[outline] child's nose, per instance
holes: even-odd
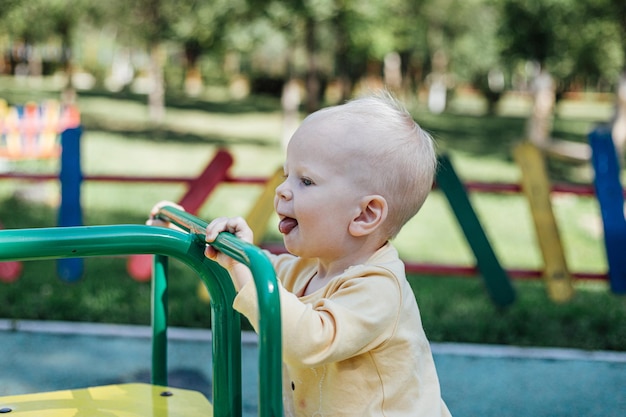
[[[292,196],[292,194],[287,185],[287,181],[285,181],[279,185],[275,190],[276,196],[279,199],[289,200]]]

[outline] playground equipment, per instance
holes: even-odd
[[[69,105],[61,105],[57,100],[49,100],[39,104],[30,101],[23,106],[9,106],[5,100],[0,99],[0,158],[5,158],[11,160],[34,159],[47,159],[59,157],[61,149],[58,139],[60,133],[69,128],[76,127],[81,123],[79,113],[75,106]]]
[[[0,412],[28,416],[36,415],[57,416],[74,415],[103,416],[181,416],[188,417],[206,415],[221,417],[242,415],[241,372],[241,334],[239,314],[232,309],[235,290],[227,272],[217,264],[204,256],[206,223],[190,214],[171,207],[163,207],[157,216],[178,226],[185,231],[139,225],[125,225],[6,230],[0,231],[0,260],[25,260],[138,254],[154,254],[154,275],[152,281],[152,365],[151,384],[127,384],[0,398]],[[211,295],[213,343],[213,406],[200,394],[167,387],[167,321],[168,257],[177,258],[194,270]],[[276,278],[270,262],[258,248],[246,243],[227,233],[221,233],[214,244],[217,248],[250,268],[257,288],[259,311],[259,417],[282,417],[281,368],[282,363],[279,296]]]
[[[49,100],[39,104],[30,101],[23,106],[9,106],[5,100],[0,99],[0,159],[13,160],[41,160],[62,157],[60,178],[62,189],[62,200],[59,219],[59,226],[72,226],[83,225],[80,204],[78,198],[80,191],[80,176],[75,175],[75,171],[80,173],[80,160],[73,157],[80,154],[80,114],[74,105],[61,105],[57,100]],[[81,275],[83,266],[81,259],[61,259],[57,265],[59,276],[70,281]],[[12,282],[18,278],[22,270],[20,262],[7,262],[0,265],[0,279],[6,282]],[[66,152],[61,152],[62,147]]]
[[[216,187],[227,178],[227,173],[233,162],[232,156],[226,150],[219,150],[212,160],[198,177],[189,182],[187,191],[177,204],[184,207],[190,213],[195,215],[206,200]],[[129,258],[127,265],[127,269],[130,275],[136,280],[143,281],[150,279],[151,275],[151,262],[149,256],[134,255]]]
[[[22,272],[23,267],[21,262],[17,261],[8,261],[6,262],[0,262],[0,280],[5,283],[10,283],[15,281],[18,279]],[[0,231],[4,228],[0,223]]]

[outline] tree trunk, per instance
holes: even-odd
[[[296,130],[299,124],[299,107],[301,103],[301,99],[300,86],[298,82],[295,78],[291,78],[284,84],[281,97],[281,102],[283,113],[283,134],[281,143],[284,151],[286,149],[291,137]]]
[[[65,104],[73,104],[76,100],[76,92],[73,85],[73,68],[70,32],[70,27],[65,27],[61,29],[62,45],[62,62],[66,79],[65,84],[61,93],[61,102]]]
[[[428,75],[429,90],[428,95],[428,107],[431,112],[435,114],[440,114],[447,108],[447,92],[450,85],[448,71],[448,57],[446,53],[443,49],[437,49],[434,53],[432,59],[432,73]]]
[[[320,80],[317,68],[316,55],[316,41],[315,37],[316,29],[316,24],[312,17],[306,17],[305,42],[305,46],[307,53],[307,57],[308,65],[306,77],[306,112],[311,113],[319,109]]]
[[[552,128],[552,118],[555,101],[555,84],[550,74],[542,69],[533,81],[533,108],[527,124],[527,137],[529,141],[542,149],[547,149],[551,139],[550,136]]]
[[[626,71],[624,71],[621,76],[618,84],[616,106],[614,119],[613,120],[612,135],[620,163],[622,163],[626,146]]]
[[[341,7],[334,20],[337,45],[335,53],[336,73],[339,86],[339,102],[342,103],[351,98],[353,85],[350,72],[349,55],[349,51],[348,26],[346,13]]]
[[[150,64],[149,66],[151,86],[149,93],[148,99],[149,115],[150,121],[158,125],[163,121],[165,115],[164,84],[164,80],[162,58],[160,44],[156,42],[151,44],[150,49]]]
[[[390,52],[385,55],[384,60],[384,82],[388,89],[397,95],[401,92],[402,84],[403,81],[402,76],[402,70],[401,66],[402,62],[400,53],[395,52]]]
[[[203,83],[199,63],[199,59],[201,54],[201,50],[197,42],[187,42],[185,45],[185,61],[186,69],[184,84],[186,94],[193,97],[198,96],[202,91]]]

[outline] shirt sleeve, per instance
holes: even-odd
[[[313,367],[327,363],[340,361],[381,346],[395,331],[402,300],[400,289],[397,279],[387,271],[376,268],[355,276],[348,276],[337,278],[327,286],[322,297],[312,302],[303,302],[295,295],[286,290],[279,283],[283,344],[283,357],[285,362]],[[250,283],[241,289],[235,300],[234,308],[246,316],[254,328],[258,331],[258,312],[255,285]]]
[[[304,304],[304,308],[298,309],[283,316],[283,331],[294,339],[285,345],[284,353],[285,361],[293,361],[310,366],[317,366],[325,363],[341,361],[381,346],[393,333],[396,325],[401,299],[397,282],[391,277],[374,273],[359,277],[340,279],[330,285],[325,296],[313,304]]]
[[[233,304],[233,308],[246,317],[256,332],[258,333],[259,312],[258,311],[258,299],[255,284],[252,279],[238,291]],[[296,258],[290,254],[283,254],[277,255],[265,250],[263,251],[272,264],[275,270],[280,269],[282,264],[288,263]],[[279,287],[279,293],[281,300],[281,307],[283,304],[282,298],[284,293],[289,293],[283,287],[278,277],[278,272],[277,276]]]

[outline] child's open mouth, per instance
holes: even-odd
[[[297,220],[293,218],[287,217],[286,217],[281,220],[280,221],[278,227],[280,232],[285,235],[290,233],[298,224]]]

